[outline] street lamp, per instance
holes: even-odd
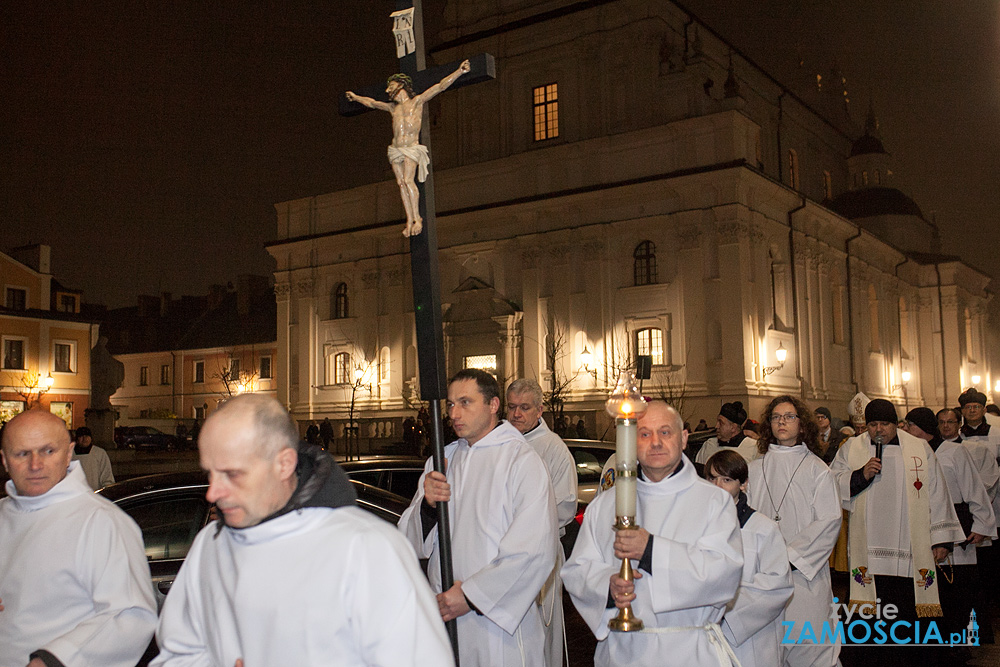
[[[597,380],[597,368],[592,369],[590,368],[594,360],[593,354],[589,350],[586,344],[584,349],[580,356],[584,371],[592,375]]]
[[[762,375],[764,379],[770,374],[783,368],[784,363],[787,357],[787,351],[779,341],[779,345],[775,352],[775,358],[777,362],[777,365],[764,367],[762,369]]]

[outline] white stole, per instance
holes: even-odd
[[[927,486],[926,482],[919,480],[916,470],[905,469],[907,507],[911,552],[913,560],[913,580],[917,617],[938,617],[943,615],[939,599],[935,565],[930,538],[930,519],[929,492],[919,493],[920,489]],[[868,545],[866,515],[867,488],[852,499],[853,509],[849,527],[850,604],[857,605],[859,610],[869,605],[873,612],[876,599],[874,576],[868,574]],[[860,470],[870,459],[869,444],[864,438],[857,438],[848,453],[848,463],[852,470]],[[905,438],[900,438],[903,460],[911,460],[911,457],[926,458],[923,441],[913,442]]]

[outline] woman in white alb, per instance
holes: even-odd
[[[835,623],[831,618],[832,592],[828,560],[837,540],[842,519],[839,494],[834,476],[818,455],[818,428],[811,410],[794,396],[779,396],[770,402],[761,417],[761,435],[758,446],[762,456],[749,464],[748,496],[750,505],[776,522],[787,546],[795,591],[785,611],[785,621],[794,623],[790,637],[796,639],[807,621],[816,637],[820,638],[824,622]],[[840,647],[838,643],[818,644],[806,639],[800,644],[782,645],[783,664],[788,666],[831,667],[838,664]]]

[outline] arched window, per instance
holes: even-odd
[[[350,384],[350,355],[346,352],[342,352],[335,355],[334,360],[334,384]]]
[[[652,356],[652,365],[662,365],[664,361],[663,330],[659,328],[644,328],[636,331],[636,355],[641,356],[645,355]]]
[[[342,281],[336,288],[334,298],[333,319],[341,319],[349,317],[349,311],[348,288],[346,283]]]
[[[634,286],[653,284],[657,283],[657,273],[655,249],[655,245],[650,241],[646,240],[639,243],[636,247],[633,254],[634,260]]]
[[[379,383],[386,383],[390,381],[390,351],[389,347],[383,347],[380,352],[379,365]]]

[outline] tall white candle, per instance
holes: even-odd
[[[616,515],[619,516],[635,517],[636,511],[636,477],[632,476],[618,476],[615,481],[616,503]]]
[[[635,419],[625,420],[618,419],[616,429],[616,457],[617,465],[630,468],[634,468],[637,460],[637,428]]]

